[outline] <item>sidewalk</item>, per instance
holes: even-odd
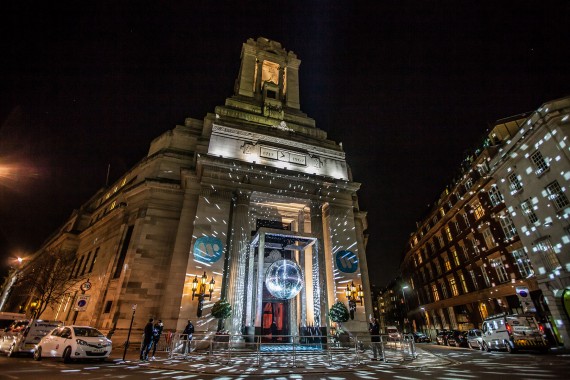
[[[322,373],[353,371],[357,369],[415,369],[419,370],[429,368],[447,366],[454,363],[454,361],[438,356],[417,347],[418,357],[414,360],[372,361],[368,352],[360,356],[360,364],[348,365],[340,365],[336,362],[330,363],[324,355],[299,355],[294,367],[291,358],[285,355],[262,356],[258,366],[257,355],[248,354],[240,355],[234,353],[232,358],[224,358],[218,357],[211,361],[204,355],[190,355],[186,358],[182,357],[169,359],[166,352],[157,352],[155,360],[144,362],[139,361],[139,352],[134,350],[128,350],[125,359],[125,364],[144,366],[151,368],[183,371],[193,373],[236,375],[246,375],[259,376],[264,375]],[[110,359],[122,363],[123,350],[114,349]]]

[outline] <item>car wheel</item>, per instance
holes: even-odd
[[[478,348],[479,350],[483,351],[484,349],[484,348],[481,342],[477,342]]]
[[[9,349],[7,353],[7,357],[14,357],[15,353],[15,344],[12,344]]]
[[[483,350],[487,351],[485,352],[490,352],[491,350],[489,345],[485,342],[483,342],[482,345]]]
[[[33,359],[36,361],[40,361],[42,358],[41,354],[42,350],[43,349],[39,346],[34,350],[33,355]]]
[[[63,359],[64,363],[70,363],[72,359],[71,358],[71,347],[67,346],[69,347],[66,347],[63,353]]]
[[[506,347],[507,352],[512,354],[513,353],[516,351],[513,349],[508,341],[504,341],[504,343]]]

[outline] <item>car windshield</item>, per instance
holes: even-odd
[[[74,332],[77,337],[104,337],[104,335],[99,331],[97,329],[85,327],[74,327]]]

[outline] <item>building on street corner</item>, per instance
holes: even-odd
[[[411,236],[401,267],[403,284],[399,286],[408,307],[408,316],[417,330],[429,330],[432,334],[441,329],[454,329],[465,330],[478,327],[487,316],[503,312],[526,312],[535,313],[548,331],[553,344],[570,344],[568,294],[570,287],[568,280],[570,231],[568,189],[570,166],[567,137],[569,132],[570,97],[546,103],[536,111],[497,121],[477,150],[467,156],[454,180],[442,193]]]

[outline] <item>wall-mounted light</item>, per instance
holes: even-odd
[[[212,275],[211,281],[208,282],[206,271],[200,279],[196,276],[192,283],[192,300],[194,300],[195,296],[198,296],[198,302],[197,317],[202,317],[203,304],[204,298],[207,297],[211,300],[212,294],[214,290],[215,285],[215,281]],[[206,294],[207,291],[210,294]]]

